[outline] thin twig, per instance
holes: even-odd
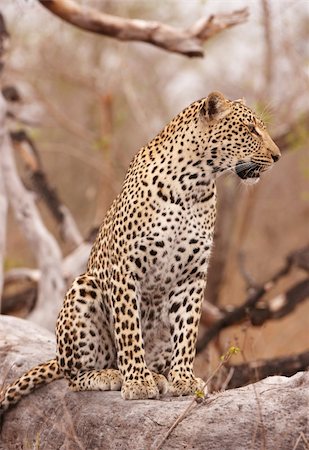
[[[222,384],[221,386],[221,390],[220,391],[222,392],[226,390],[233,376],[235,371],[235,367],[230,367],[229,371],[226,378]]]
[[[187,407],[175,421],[155,448],[155,450],[160,450],[165,442],[168,438],[172,432],[183,419],[194,409],[196,405],[204,401],[207,397],[207,387],[210,382],[222,367],[225,364],[229,361],[233,354],[236,354],[239,350],[236,346],[231,346],[227,352],[221,357],[220,361],[215,369],[207,379],[204,384],[201,391],[197,391],[193,399]]]
[[[262,450],[266,450],[266,431],[263,419],[261,403],[257,392],[255,384],[253,382],[252,386],[256,400],[258,408],[259,420],[255,429],[253,436],[252,444],[252,448],[254,448],[255,441],[259,425],[260,424],[262,428],[262,440],[263,438],[262,445]],[[248,363],[247,359],[243,350],[240,350],[241,355],[245,363],[249,364]]]

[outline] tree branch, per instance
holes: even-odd
[[[14,146],[19,152],[30,174],[33,189],[40,195],[56,221],[60,226],[61,235],[63,239],[69,241],[76,247],[82,244],[83,238],[79,230],[75,221],[67,207],[63,205],[55,189],[50,186],[48,179],[41,162],[38,151],[33,141],[24,129],[9,133]]]
[[[296,307],[300,303],[309,297],[309,279],[306,279],[298,283],[281,295],[277,296],[266,302],[258,302],[248,313],[252,325],[256,326],[260,326],[268,320],[277,320],[291,313]]]
[[[287,256],[286,261],[282,268],[277,272],[263,286],[255,288],[244,303],[240,306],[227,313],[206,331],[206,332],[199,340],[197,344],[197,354],[205,349],[211,340],[220,333],[223,329],[239,323],[245,319],[250,318],[252,313],[254,316],[254,309],[258,303],[267,292],[274,287],[278,280],[289,273],[292,267],[297,267],[307,271],[309,266],[309,246],[294,252]],[[308,296],[309,280],[305,280],[292,287],[281,299],[278,306],[278,298],[269,303],[268,307],[264,306],[265,313],[263,317],[259,317],[260,322],[270,319],[278,318],[287,314],[296,307],[297,304],[302,301]],[[252,325],[259,325],[260,323],[255,324],[253,321]]]
[[[79,5],[73,0],[38,0],[42,5],[50,11],[65,21],[85,30],[125,41],[139,41],[148,43],[166,50],[172,52],[178,53],[190,57],[204,57],[203,43],[216,34],[226,29],[246,21],[248,17],[248,12],[247,8],[235,11],[228,14],[224,14],[212,15],[208,18],[202,18],[190,27],[186,29],[180,29],[158,22],[123,18],[110,15],[101,12],[93,8]]]
[[[27,317],[30,312],[34,309],[37,303],[38,291],[38,287],[42,278],[42,273],[40,269],[16,268],[5,273],[2,308],[0,308],[0,313],[13,315],[18,311],[18,316]],[[61,271],[62,269],[62,276],[67,285],[77,276],[85,271],[92,244],[84,241],[81,245],[76,248],[62,260]]]
[[[274,375],[291,376],[298,372],[307,370],[309,366],[309,351],[304,352],[296,355],[280,357],[267,360],[254,361],[252,362],[235,365],[228,365],[229,368],[233,369],[233,375],[228,385],[228,389],[231,389],[243,386],[247,384],[255,382]]]
[[[4,126],[2,127],[3,139],[1,149],[1,174],[9,200],[16,218],[36,257],[38,262],[38,266],[41,271],[41,278],[39,282],[38,296],[38,300],[35,311],[31,314],[29,318],[42,325],[48,328],[53,329],[64,292],[64,282],[61,271],[61,264],[62,258],[60,250],[56,241],[46,228],[41,218],[34,201],[33,195],[26,190],[19,178],[14,158],[9,135]],[[0,98],[0,114],[6,114],[6,106],[4,98],[1,93]]]

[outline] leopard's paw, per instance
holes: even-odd
[[[123,399],[127,400],[150,399],[155,399],[159,398],[159,389],[156,384],[151,373],[146,376],[141,377],[137,380],[125,380],[122,386],[121,393]]]
[[[171,379],[169,391],[171,395],[176,396],[182,396],[193,395],[198,391],[205,391],[205,383],[202,379],[191,376],[192,377],[184,378],[186,377],[180,378],[176,378],[172,380]]]
[[[113,391],[117,391],[121,390],[122,382],[122,377],[119,370],[113,369],[105,369],[104,372],[104,374],[107,380],[109,385],[109,389],[107,389]]]
[[[152,375],[155,383],[156,383],[158,390],[159,388],[159,393],[163,395],[167,393],[169,389],[169,383],[165,376],[161,374],[158,374],[154,372],[152,372]]]
[[[113,369],[105,369],[100,371],[93,371],[90,381],[83,378],[83,373],[79,374],[74,378],[69,381],[69,386],[72,391],[90,390],[111,391],[120,391],[122,384],[122,377],[119,370]]]

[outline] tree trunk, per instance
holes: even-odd
[[[111,449],[126,450],[185,449],[238,450],[249,449],[253,450],[268,449],[299,449],[306,448],[307,411],[309,398],[309,373],[301,372],[290,378],[275,376],[246,387],[213,394],[201,404],[194,403],[194,407],[165,439],[168,430],[192,401],[192,398],[164,398],[160,400],[132,401],[123,401],[119,392],[70,392],[65,380],[55,381],[25,398],[15,407],[6,413],[3,424],[0,448],[6,449],[27,448],[42,448],[50,450],[67,449]],[[17,318],[1,316],[0,321],[0,383],[7,383],[34,365],[54,356],[55,342],[51,334],[35,325]]]

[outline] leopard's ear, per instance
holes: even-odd
[[[245,98],[243,98],[239,99],[236,100],[234,101],[242,104],[246,106],[246,102]]]
[[[207,121],[213,121],[221,119],[229,113],[231,109],[230,104],[226,98],[219,92],[216,91],[209,94],[207,98],[205,99],[201,108],[201,113]]]

